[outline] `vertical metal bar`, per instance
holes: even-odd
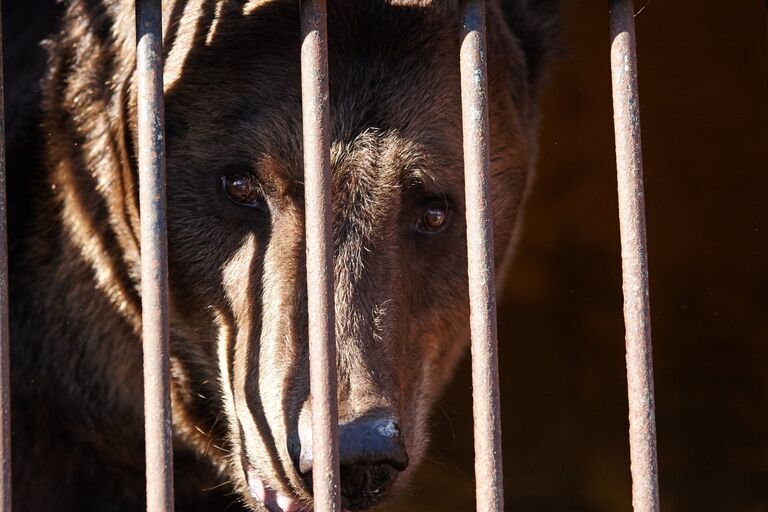
[[[10,346],[9,323],[8,285],[7,207],[6,198],[5,126],[4,121],[4,94],[3,71],[2,28],[2,16],[0,12],[0,429],[0,457],[2,485],[0,487],[0,512],[11,512],[12,493],[11,486],[11,434],[10,423],[11,419],[10,404]]]
[[[659,510],[659,500],[656,447],[655,413],[647,259],[640,124],[633,1],[629,0],[610,0],[611,60],[619,209],[621,241],[629,412],[629,431],[633,488],[633,505],[635,512],[655,512]]]
[[[301,59],[305,200],[305,214],[309,335],[310,379],[312,406],[312,438],[314,511],[319,512],[338,512],[340,508],[339,479],[337,390],[334,297],[333,232],[332,221],[330,149],[330,118],[329,111],[326,0],[301,0],[301,32],[302,36]]]
[[[493,239],[493,221],[491,208],[486,48],[485,5],[484,0],[462,0],[461,6],[460,72],[461,76],[464,162],[465,168],[465,188],[472,367],[476,495],[477,512],[503,511],[503,489],[499,386]]]
[[[147,510],[153,512],[171,512],[174,506],[173,492],[171,409],[169,370],[169,326],[165,164],[162,40],[161,0],[136,0],[137,77],[138,81],[138,154],[141,222],[141,262],[145,427],[146,447]]]

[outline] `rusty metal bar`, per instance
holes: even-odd
[[[462,0],[461,6],[460,72],[461,76],[464,162],[465,168],[465,188],[472,367],[475,465],[476,493],[476,507],[478,512],[503,511],[503,488],[498,359],[492,213],[490,187],[489,134],[486,50],[485,5],[484,0]]]
[[[8,285],[7,207],[6,196],[5,126],[4,119],[3,51],[2,46],[2,15],[0,12],[0,430],[0,477],[2,481],[0,488],[0,512],[10,512],[12,508],[11,503],[11,430],[10,426],[11,416],[10,406],[11,402],[10,393],[10,346],[9,323]]]
[[[138,154],[141,222],[141,261],[145,436],[147,492],[147,510],[153,512],[172,512],[174,507],[170,384],[169,321],[167,247],[164,119],[161,0],[136,0],[137,77],[138,81]]]
[[[650,313],[641,145],[641,137],[635,40],[634,9],[632,0],[610,0],[611,63],[621,241],[629,412],[629,430],[633,492],[633,507],[635,512],[656,512],[660,510],[658,485]]]
[[[337,391],[334,297],[333,224],[331,199],[330,132],[327,41],[326,0],[301,0],[301,60],[306,242],[311,402],[312,406],[312,434],[314,511],[319,512],[336,512],[340,511]]]

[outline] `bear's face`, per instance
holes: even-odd
[[[175,424],[178,437],[217,462],[251,507],[292,510],[311,500],[311,406],[309,380],[298,2],[224,3],[208,24],[204,17],[175,26],[166,66],[167,167]],[[350,510],[364,510],[401,485],[425,453],[429,408],[467,345],[468,310],[457,10],[444,7],[335,2],[329,13],[335,303],[343,505]],[[530,101],[521,54],[493,6],[489,12],[489,85],[491,93],[492,180],[497,268],[510,242],[531,159]],[[372,448],[371,431],[384,436],[383,446]]]

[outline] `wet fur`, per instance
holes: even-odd
[[[140,309],[133,1],[72,0],[61,6],[48,0],[4,1],[7,92],[13,358],[14,510],[136,511],[144,508]],[[166,3],[165,23],[169,230],[172,316],[172,358],[177,508],[186,511],[256,506],[247,491],[241,463],[249,460],[274,489],[307,497],[289,453],[308,402],[299,74],[298,2],[179,1]],[[401,420],[413,469],[426,450],[428,410],[466,347],[467,309],[456,3],[351,1],[332,1],[329,16],[335,219],[337,331],[341,421],[352,419],[373,409],[395,410]],[[494,219],[497,254],[502,255],[512,236],[535,154],[536,97],[544,62],[555,47],[552,2],[504,2],[512,33],[504,22],[500,5],[490,2],[488,13]],[[243,168],[259,176],[269,211],[260,217],[226,202],[217,184],[220,174]],[[435,238],[419,238],[411,228],[425,196],[445,196],[454,211],[450,231]]]

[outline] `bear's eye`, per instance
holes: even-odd
[[[430,201],[422,208],[420,217],[417,223],[417,229],[422,232],[427,233],[436,233],[442,231],[447,227],[449,220],[450,212],[445,200],[441,199],[435,199]]]
[[[234,203],[245,206],[254,207],[261,207],[262,195],[258,182],[253,176],[246,174],[233,174],[221,177],[222,187],[225,193]]]

